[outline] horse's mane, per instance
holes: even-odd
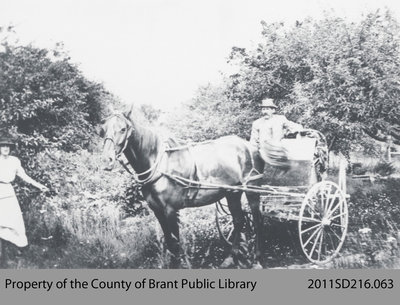
[[[142,136],[141,139],[141,147],[153,147],[157,145],[158,141],[162,141],[170,148],[181,146],[187,144],[184,140],[177,138],[169,134],[165,133],[165,129],[154,126],[150,126],[148,121],[141,112],[140,110],[133,106],[127,111],[122,112],[122,115],[126,118],[133,124],[135,128],[140,128]]]
[[[185,145],[186,143],[186,142],[180,139],[177,139],[173,137],[168,137],[165,141],[169,148],[173,148],[179,146]]]

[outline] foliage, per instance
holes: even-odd
[[[20,45],[14,38],[13,27],[0,28],[0,60],[0,135],[11,134],[17,143],[17,149],[13,153],[18,155],[27,173],[35,179],[52,187],[50,175],[58,176],[63,170],[62,166],[56,171],[45,171],[37,158],[38,153],[45,150],[56,149],[63,151],[75,151],[82,148],[93,149],[93,142],[94,126],[99,123],[106,104],[114,101],[114,97],[106,91],[102,85],[88,80],[76,65],[72,64],[62,45],[58,43],[53,51],[29,45]],[[29,201],[33,195],[29,188],[17,188],[21,202]]]
[[[142,104],[141,106],[140,104],[139,111],[142,113],[149,123],[152,123],[158,120],[160,116],[161,112],[161,110],[156,108],[153,106],[149,104]]]
[[[229,133],[235,133],[248,139],[252,121],[260,115],[257,107],[262,98],[269,97],[275,99],[281,110],[288,118],[303,124],[305,127],[317,129],[326,135],[331,149],[347,154],[352,145],[369,145],[364,139],[366,130],[373,136],[378,125],[381,132],[400,121],[400,105],[398,101],[400,97],[400,46],[399,25],[389,11],[383,12],[378,11],[364,16],[360,22],[350,22],[338,17],[327,15],[320,20],[306,19],[291,26],[280,23],[262,23],[262,39],[256,47],[248,50],[238,47],[233,47],[229,62],[237,67],[237,73],[230,75],[221,86],[207,86],[199,90],[197,96],[187,105],[184,120],[176,124],[175,130],[180,131],[184,136],[193,132],[197,138],[211,138]]]
[[[399,25],[389,12],[382,13],[378,11],[365,16],[359,23],[348,23],[343,19],[328,15],[321,21],[305,20],[288,29],[282,24],[268,24],[263,22],[263,40],[255,50],[246,51],[241,49],[234,49],[230,58],[240,63],[241,69],[239,73],[233,76],[232,98],[256,102],[265,96],[275,98],[285,113],[309,127],[318,129],[326,134],[334,150],[348,151],[352,142],[359,142],[364,128],[371,128],[376,123],[384,121],[388,125],[396,123],[400,120],[400,111],[398,100],[400,92],[399,79],[399,54],[400,48]]]
[[[394,163],[386,162],[381,162],[377,164],[374,169],[375,170],[373,171],[381,176],[389,176],[395,173],[396,169]]]
[[[185,104],[182,108],[170,114],[166,121],[167,127],[175,134],[184,139],[194,141],[203,141],[209,139],[214,139],[225,135],[234,134],[244,137],[246,137],[248,133],[249,118],[254,117],[255,114],[247,109],[242,107],[240,103],[229,101],[224,87],[209,84],[199,88],[195,97],[190,102]]]
[[[343,258],[338,261],[340,268],[367,268],[398,268],[400,252],[400,208],[398,204],[398,199],[400,195],[400,180],[396,179],[390,179],[383,182],[371,184],[366,188],[364,183],[353,182],[353,190],[349,207],[349,233],[345,243],[344,251],[345,255],[353,254],[359,257],[353,261],[351,256],[347,259]]]
[[[3,133],[11,133],[17,138],[22,157],[32,156],[45,148],[56,147],[65,150],[75,150],[81,147],[88,147],[93,130],[93,126],[99,122],[104,106],[112,97],[100,84],[87,80],[77,66],[71,63],[69,57],[63,52],[61,43],[52,51],[29,45],[20,45],[12,43],[6,38],[1,41],[0,58],[0,116],[1,124],[0,128]],[[3,29],[3,33],[9,33],[13,28],[7,30]]]

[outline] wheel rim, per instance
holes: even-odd
[[[305,196],[300,211],[298,227],[301,247],[307,258],[312,262],[322,264],[330,261],[338,254],[344,242],[347,231],[348,217],[348,210],[345,196],[337,184],[329,181],[323,181],[314,185]]]
[[[233,228],[233,220],[228,208],[227,204],[219,201],[217,202],[216,203],[216,207],[215,211],[216,215],[216,223],[218,231],[222,239],[226,244],[231,245],[232,245],[231,236],[232,238]]]
[[[223,241],[228,245],[232,246],[232,235],[234,227],[233,224],[233,220],[232,216],[229,211],[228,204],[223,202],[219,201],[216,204],[215,214],[216,220],[216,225],[219,233]],[[244,230],[250,235],[254,235],[253,228],[253,222],[251,212],[245,209],[243,209],[245,220],[244,226]]]

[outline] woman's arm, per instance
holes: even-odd
[[[36,181],[27,175],[25,171],[22,167],[19,160],[18,159],[19,165],[17,168],[17,172],[16,172],[19,177],[27,183],[32,185],[44,192],[49,190],[47,187],[40,183]]]

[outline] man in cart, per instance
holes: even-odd
[[[287,153],[280,141],[288,134],[303,131],[303,126],[288,120],[284,115],[275,114],[277,108],[272,98],[265,98],[261,104],[261,110],[263,117],[253,122],[250,143],[258,149],[265,162],[285,172],[289,169],[290,165],[287,157]]]

